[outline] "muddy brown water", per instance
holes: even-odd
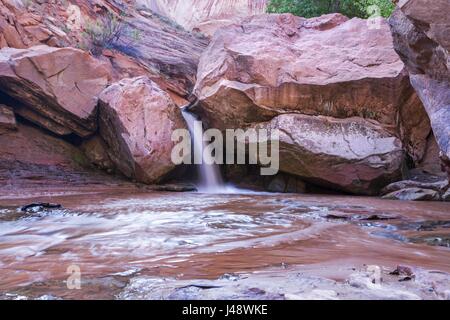
[[[250,273],[278,267],[280,271],[292,265],[308,274],[336,280],[345,278],[348,268],[357,268],[363,265],[377,265],[393,269],[399,264],[450,273],[450,203],[432,202],[406,202],[382,200],[376,198],[322,195],[297,195],[253,193],[245,194],[149,193],[121,190],[89,193],[28,198],[0,199],[0,295],[35,298],[44,295],[61,298],[99,299],[116,297],[134,275],[182,279],[217,279],[227,274]],[[56,202],[64,208],[32,213],[19,212],[18,207],[35,201]],[[70,266],[79,266],[83,286],[81,290],[67,289],[68,270]]]

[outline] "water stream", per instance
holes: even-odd
[[[441,277],[435,282],[441,293],[450,290],[450,269],[449,204],[436,202],[420,203],[389,201],[364,197],[304,195],[173,193],[129,193],[122,191],[107,190],[97,194],[91,193],[52,197],[51,201],[60,203],[65,208],[25,214],[16,208],[25,202],[50,200],[48,196],[31,199],[0,199],[0,298],[45,297],[94,299],[101,298],[206,298],[225,298],[229,297],[258,298],[261,291],[268,293],[260,297],[272,298],[271,294],[281,295],[300,294],[309,286],[338,291],[345,297],[346,292],[357,298],[376,298],[382,293],[384,298],[397,290],[427,297],[429,277]],[[385,269],[385,291],[374,291],[370,288],[345,285],[352,274],[369,265],[377,265]],[[406,265],[430,271],[420,281],[400,282],[388,273],[398,265]],[[80,266],[82,290],[69,290],[66,285],[68,277],[67,268],[73,265]],[[197,286],[206,284],[223,289],[200,290]],[[402,297],[400,293],[393,298]],[[339,281],[332,285],[330,281]]]
[[[197,166],[198,170],[199,182],[197,188],[199,192],[206,193],[227,193],[234,192],[234,189],[230,186],[225,185],[221,175],[220,166],[214,163],[212,155],[205,152],[203,152],[206,145],[206,140],[204,142],[202,122],[197,119],[197,117],[185,109],[182,112],[183,116],[186,121],[191,137],[193,145],[194,157],[193,155],[194,162]]]
[[[0,194],[0,299],[239,299],[421,299],[450,299],[450,203],[390,201],[367,197],[250,193],[228,187],[223,183],[219,166],[204,163],[199,166],[199,192],[185,193],[167,193],[151,192],[127,186],[71,189],[69,185],[53,193],[40,190],[23,191],[14,189],[17,194]],[[201,156],[204,145],[202,128],[191,113],[183,112],[193,138],[195,152]],[[20,207],[31,202],[54,202],[62,205],[61,209],[22,211]],[[383,278],[383,285],[375,286],[368,270],[379,270]],[[398,265],[413,269],[414,277],[392,273]],[[69,288],[68,284],[74,275],[73,270],[79,270],[80,289]]]

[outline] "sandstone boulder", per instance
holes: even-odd
[[[301,176],[324,185],[328,183],[336,188],[357,193],[375,193],[382,185],[398,177],[403,157],[403,148],[416,163],[423,158],[430,132],[430,124],[422,105],[409,82],[409,78],[404,65],[394,50],[388,24],[380,19],[380,28],[371,30],[366,20],[355,18],[351,20],[337,13],[310,19],[306,19],[288,14],[277,15],[260,15],[244,19],[241,23],[228,26],[216,32],[209,46],[201,57],[194,94],[199,98],[199,104],[192,109],[203,116],[209,126],[221,129],[253,127],[257,124],[270,122],[270,126],[289,126],[285,136],[293,134],[294,138],[286,137],[281,146],[281,171]],[[305,127],[303,133],[295,128],[297,124]],[[307,139],[312,147],[302,144],[302,139]],[[314,118],[321,115],[332,118]],[[334,147],[333,143],[337,143],[342,149]],[[294,116],[301,114],[313,117]],[[350,149],[357,150],[355,155]],[[323,139],[323,144],[316,139]]]
[[[46,46],[38,46],[27,49],[4,48],[0,53],[0,91],[18,102],[16,112],[25,118],[57,134],[64,135],[73,133],[83,137],[90,135],[96,130],[96,117],[97,95],[106,87],[109,77],[108,69],[102,63],[85,52],[72,48],[54,48]]]
[[[449,70],[450,62],[449,56],[450,42],[450,18],[449,14],[450,6],[448,0],[399,0],[398,7],[390,19],[390,23],[395,42],[395,48],[407,66],[410,73],[411,81],[424,105],[430,119],[432,128],[444,160],[450,158],[450,132],[448,124],[450,120],[450,74]],[[450,176],[450,162],[444,161],[444,165]]]
[[[176,106],[167,93],[162,90],[153,82],[144,76],[139,78],[124,79],[104,90],[100,96],[100,109],[99,118],[101,135],[107,144],[110,158],[115,165],[125,176],[144,183],[153,183],[158,182],[175,167],[171,160],[171,154],[174,144],[171,140],[173,129],[186,129],[186,125],[182,117],[180,109]]]
[[[299,176],[308,181],[327,188],[333,187],[340,190],[358,194],[377,194],[381,187],[392,181],[401,177],[401,168],[404,154],[401,141],[378,125],[360,118],[338,119],[321,116],[312,116],[296,114],[285,114],[274,118],[269,122],[258,126],[271,130],[276,129],[280,131],[280,168],[284,172]]]

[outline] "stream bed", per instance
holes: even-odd
[[[432,202],[398,202],[365,197],[252,193],[222,194],[142,192],[121,190],[27,198],[0,198],[0,299],[449,299],[450,292],[450,203]],[[63,208],[21,211],[20,206],[39,201],[58,203]]]

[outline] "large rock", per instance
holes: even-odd
[[[288,160],[282,161],[281,170],[332,185],[338,188],[358,193],[374,193],[381,185],[398,176],[402,155],[402,144],[414,161],[419,162],[423,157],[430,131],[430,125],[420,101],[412,88],[404,65],[394,50],[389,28],[385,20],[380,20],[380,29],[370,29],[366,20],[356,18],[350,20],[337,13],[311,19],[306,19],[288,14],[278,15],[261,15],[245,19],[239,24],[235,24],[217,31],[200,61],[197,84],[194,91],[200,102],[194,109],[203,116],[211,128],[243,128],[270,121],[279,115],[297,113],[313,116],[321,115],[337,119],[314,118],[298,118],[293,115],[281,118],[298,123],[308,123],[308,133],[295,132],[303,138],[308,138],[308,134],[325,140],[319,151],[308,151],[310,166],[299,160],[304,153],[301,139],[292,139],[292,143],[283,143],[281,152]],[[337,128],[352,129],[352,134],[340,133],[334,138],[326,131],[329,123]],[[337,153],[329,142],[336,138],[345,150]],[[326,174],[332,158],[336,163],[331,173],[331,178],[326,178]],[[358,145],[358,155],[354,155],[348,150]],[[357,162],[362,166],[348,174]],[[346,119],[358,117],[340,123],[338,119]],[[346,138],[355,139],[346,143]]]
[[[100,96],[100,132],[108,147],[110,158],[117,168],[126,176],[144,183],[153,183],[158,182],[175,167],[171,160],[171,152],[175,143],[171,141],[172,132],[176,129],[186,128],[180,109],[176,106],[167,93],[162,90],[153,82],[144,76],[136,78],[125,79],[107,88]]]
[[[83,137],[92,134],[96,129],[96,116],[97,96],[108,84],[109,73],[105,65],[85,52],[72,48],[56,48],[45,46],[37,46],[27,49],[3,48],[0,53],[0,91],[15,100],[16,113],[33,122],[57,134],[64,135],[73,133]]]
[[[401,141],[386,131],[380,126],[360,118],[338,119],[320,116],[311,116],[295,114],[283,114],[261,126],[270,130],[277,128],[280,132],[280,168],[285,172],[299,176],[306,180],[328,188],[333,187],[337,189],[353,193],[376,194],[387,183],[400,177],[403,158],[403,153]]]
[[[149,6],[154,12],[165,16],[171,19],[189,31],[199,31],[208,35],[213,35],[215,31],[219,28],[233,23],[244,17],[265,13],[269,0],[137,0],[137,2],[145,6]]]
[[[434,134],[441,151],[445,166],[450,175],[450,131],[449,127],[450,115],[450,74],[449,69],[450,61],[449,57],[450,41],[450,17],[448,13],[450,9],[450,4],[448,0],[399,0],[398,7],[390,19],[390,24],[394,37],[396,49],[409,69],[412,84],[424,105],[430,119]]]

